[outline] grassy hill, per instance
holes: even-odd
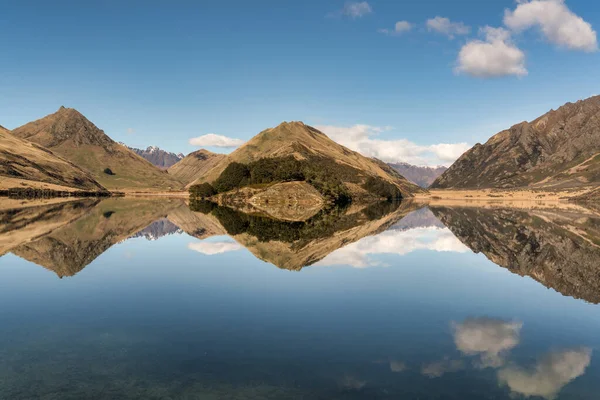
[[[167,170],[170,175],[187,185],[202,177],[213,168],[221,161],[227,157],[226,155],[214,153],[207,150],[202,149],[191,153],[172,166]]]
[[[38,144],[47,148],[90,173],[97,181],[110,190],[148,190],[153,191],[180,190],[183,186],[180,182],[165,172],[160,170],[149,162],[131,151],[126,147],[115,142],[80,113],[74,109],[61,107],[57,112],[35,121],[29,123],[16,129],[12,132],[15,136]]]
[[[368,158],[333,141],[323,133],[301,122],[284,122],[278,126],[261,132],[235,151],[222,159],[202,177],[196,180],[194,184],[206,182],[212,183],[216,181],[224,170],[233,162],[244,164],[249,164],[264,158],[281,158],[291,156],[298,160],[319,160],[334,163],[335,169],[340,171],[340,178],[351,191],[356,191],[358,186],[366,181],[368,177],[377,177],[397,186],[404,197],[410,197],[425,190],[410,182],[384,163],[374,159]],[[343,174],[343,167],[347,167],[349,173]]]

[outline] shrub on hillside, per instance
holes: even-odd
[[[203,184],[193,185],[189,188],[189,192],[191,196],[201,198],[208,198],[212,196],[217,194],[217,192],[213,186],[211,184],[207,183],[201,183]]]
[[[402,197],[399,189],[393,184],[384,180],[384,179],[376,177],[369,177],[362,186],[362,187],[370,193],[377,195],[388,200],[400,199]]]
[[[115,175],[115,173],[109,168],[105,168],[103,172],[108,175]]]
[[[235,162],[231,162],[214,183],[214,188],[220,193],[229,191],[233,189],[245,186],[249,183],[250,173],[248,166]]]

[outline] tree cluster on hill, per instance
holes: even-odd
[[[323,196],[332,200],[337,203],[350,202],[351,196],[343,182],[350,182],[359,184],[369,193],[389,200],[402,198],[401,193],[395,185],[381,178],[370,176],[366,178],[362,172],[352,167],[338,163],[328,158],[314,157],[304,160],[298,160],[292,156],[273,158],[263,158],[248,164],[233,162],[227,166],[213,185],[206,183],[190,187],[190,194],[195,197],[208,198],[218,193],[222,193],[246,186],[295,181],[305,181],[317,189]]]

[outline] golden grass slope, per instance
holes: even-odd
[[[228,165],[232,162],[247,164],[262,158],[271,158],[287,156],[293,156],[300,160],[313,156],[332,159],[341,164],[347,165],[357,169],[366,175],[376,176],[398,185],[404,197],[409,197],[424,190],[407,180],[384,163],[374,159],[368,158],[333,141],[323,133],[301,122],[285,122],[276,127],[268,129],[258,134],[242,146],[220,161],[202,177],[198,179],[193,183],[214,182]]]
[[[204,149],[202,149],[191,153],[172,166],[167,170],[170,175],[187,185],[202,177],[213,168],[221,161],[227,157],[225,154],[217,154]]]
[[[106,188],[113,190],[133,189],[154,191],[175,190],[180,190],[184,186],[176,179],[154,166],[149,162],[131,151],[126,147],[115,142],[80,113],[74,109],[61,107],[57,112],[15,129],[12,133],[17,137],[31,141],[47,148],[87,171]],[[110,168],[114,175],[104,173],[105,168]]]
[[[101,191],[105,190],[91,175],[65,159],[58,156],[39,145],[16,137],[4,128],[0,127],[0,180],[4,181],[0,185],[3,189],[29,187],[28,182],[41,182],[62,187],[64,189],[78,189],[92,191]]]

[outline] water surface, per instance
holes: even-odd
[[[501,207],[424,207],[409,203],[348,208],[320,214],[305,222],[273,220],[263,215],[247,215],[234,210],[174,200],[89,199],[34,207],[0,207],[0,300],[0,399],[447,399],[597,399],[600,388],[600,363],[596,354],[600,339],[600,217],[594,210],[515,209]]]

